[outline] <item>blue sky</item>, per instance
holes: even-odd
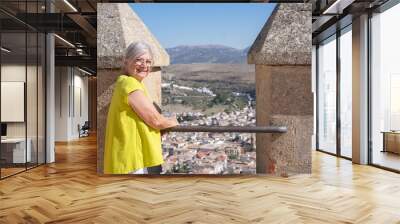
[[[251,45],[267,20],[276,4],[258,3],[131,3],[130,5],[158,40],[164,48],[168,48],[180,45],[196,45],[213,44],[224,45],[240,49],[242,49]]]

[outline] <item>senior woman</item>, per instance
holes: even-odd
[[[115,85],[108,113],[106,131],[104,157],[104,172],[107,174],[147,174],[146,168],[158,166],[164,162],[162,155],[160,130],[172,127],[178,125],[176,118],[166,118],[159,113],[151,101],[148,91],[143,83],[143,79],[149,75],[153,61],[153,55],[151,49],[146,43],[141,42],[137,42],[129,45],[125,52],[125,56],[123,60],[123,74],[118,77]]]

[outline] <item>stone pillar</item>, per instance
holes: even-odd
[[[143,81],[148,89],[152,99],[160,105],[161,103],[161,66],[165,66],[169,65],[169,56],[156,39],[150,32],[140,19],[134,12],[128,4],[124,3],[99,3],[97,6],[98,11],[97,16],[97,107],[97,120],[98,172],[103,173],[103,148],[108,107],[111,99],[113,89],[113,85],[117,77],[121,74],[121,70],[123,54],[126,48],[130,43],[138,41],[143,41],[149,44],[152,49],[154,58],[154,64],[153,69],[149,76]]]
[[[257,134],[256,140],[257,154],[257,173],[266,173],[281,176],[287,176],[292,174],[311,173],[311,145],[313,130],[313,101],[311,75],[311,51],[312,47],[311,36],[311,4],[305,3],[292,3],[288,4],[279,4],[265,25],[249,51],[248,60],[249,64],[255,64],[256,76],[256,122],[258,126],[271,125],[288,127],[288,132],[284,134]]]

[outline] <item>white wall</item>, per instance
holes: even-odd
[[[72,111],[72,127],[71,134],[74,138],[78,138],[79,136],[78,130],[77,128],[78,124],[83,125],[85,121],[88,121],[88,80],[87,76],[81,76],[82,74],[79,70],[75,70],[74,80],[73,84],[74,88],[73,96],[74,102],[73,101],[74,106],[71,111]],[[77,71],[79,72],[77,76]]]
[[[4,81],[18,81],[25,82],[25,75],[26,73],[25,68],[26,70],[25,64],[23,65],[13,64],[10,64],[6,65],[2,65],[1,68],[1,80]],[[7,137],[25,137],[25,122],[8,122],[7,125]],[[7,108],[0,108],[3,110],[7,110]]]
[[[55,141],[67,141],[79,138],[78,128],[78,124],[83,125],[88,119],[88,78],[81,72],[75,68],[69,67],[56,67],[56,79],[55,108],[56,130]],[[80,106],[82,107],[80,113]]]
[[[44,81],[44,76],[41,66],[31,65],[25,66],[25,64],[3,64],[1,67],[1,82],[22,82],[26,83],[26,108],[24,101],[22,107],[14,110],[23,110],[19,112],[24,114],[26,111],[26,120],[19,122],[7,122],[7,137],[12,138],[24,138],[25,134],[29,140],[31,150],[32,160],[34,163],[38,157],[40,163],[44,163],[45,156],[45,137],[44,139],[45,131],[44,102],[45,98]],[[13,113],[13,107],[3,107],[0,109],[4,112]],[[24,94],[23,88],[19,93]],[[2,95],[2,98],[8,96]]]
[[[69,93],[68,87],[70,82],[69,80],[70,78],[68,74],[69,69],[66,67],[56,67],[55,70],[55,141],[68,141],[68,119],[69,115],[68,110],[69,106],[68,99],[69,101],[68,91]]]
[[[26,75],[27,70],[29,75],[33,73],[36,74],[36,67],[30,66],[21,65],[17,64],[3,64],[1,67],[1,81],[6,81],[13,82],[17,81],[26,83],[25,77]],[[7,122],[7,137],[25,137],[25,130],[26,122]],[[27,98],[28,104],[34,100],[31,98],[36,98],[36,89],[34,93],[27,93],[28,99]],[[32,122],[34,120],[36,124],[36,114],[27,113],[28,122]],[[33,127],[33,124],[29,123],[28,128]],[[3,110],[7,110],[9,108],[0,108]],[[29,132],[28,133],[28,137],[30,137]]]

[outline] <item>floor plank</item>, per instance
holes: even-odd
[[[268,176],[248,176],[208,178],[204,177],[143,177],[125,176],[103,177],[96,175],[96,142],[94,136],[65,144],[59,142],[56,147],[56,163],[42,166],[0,181],[0,223],[400,223],[400,175],[369,166],[354,165],[349,161],[318,152],[313,152],[313,175],[300,175],[287,178]]]

